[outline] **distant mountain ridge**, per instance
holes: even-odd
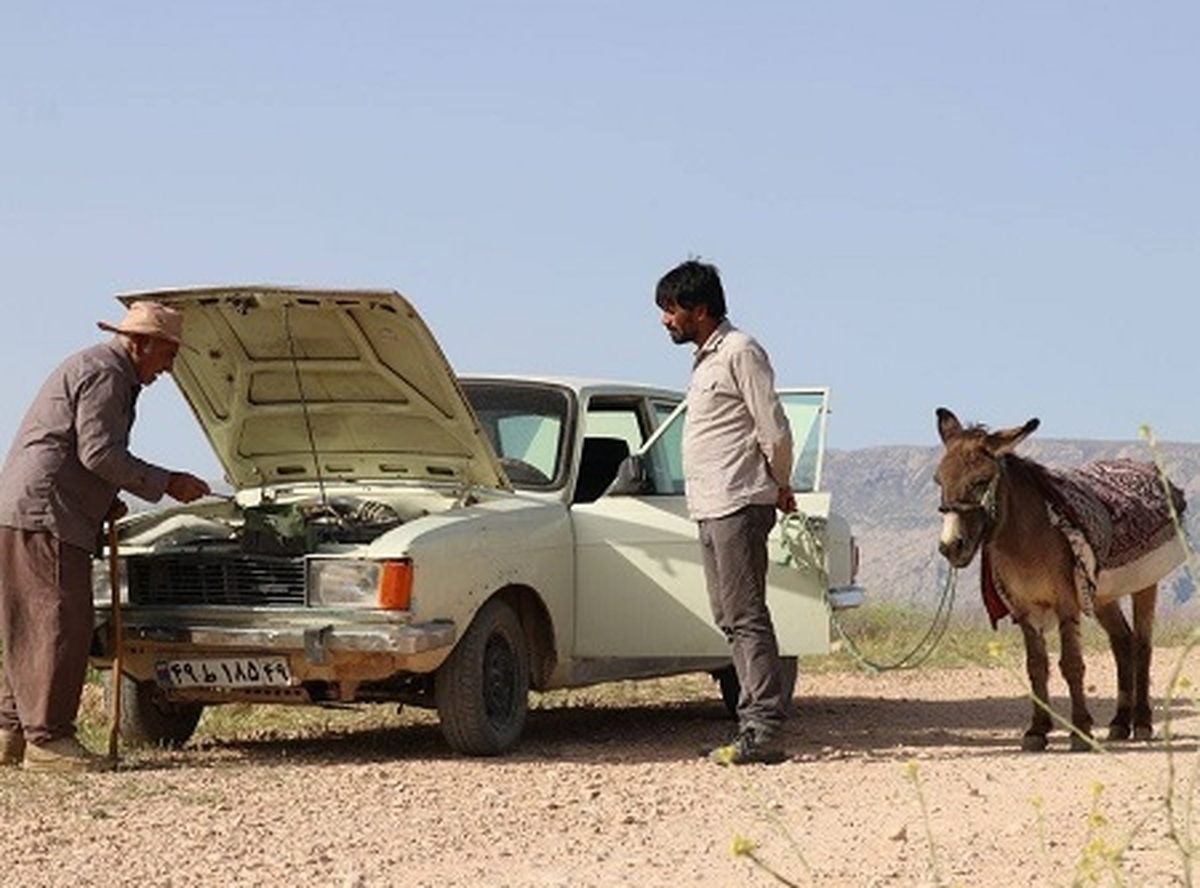
[[[871,599],[886,599],[916,606],[933,606],[948,568],[936,549],[941,526],[937,490],[933,477],[943,449],[939,446],[881,446],[856,450],[827,452],[823,473],[823,486],[833,494],[834,510],[848,518],[863,555],[860,577]],[[1153,462],[1154,454],[1146,442],[1123,442],[1041,439],[1033,437],[1018,447],[1018,454],[1052,467],[1065,468],[1100,459],[1127,458]],[[1189,502],[1183,521],[1193,545],[1200,543],[1200,443],[1158,443],[1155,449],[1170,479],[1184,491]],[[1181,568],[1165,580],[1160,589],[1160,607],[1180,606],[1193,598],[1192,580]],[[980,607],[978,560],[960,574],[958,599],[964,607]]]

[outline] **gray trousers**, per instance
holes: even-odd
[[[732,660],[740,685],[738,718],[741,729],[750,728],[769,737],[777,733],[787,716],[787,701],[784,697],[779,651],[771,617],[766,603],[767,539],[775,520],[775,507],[771,505],[750,505],[726,517],[699,520],[699,533],[710,603],[715,623],[730,643]]]
[[[27,741],[41,743],[75,734],[75,722],[86,674],[93,629],[93,609],[91,579],[91,554],[61,541],[48,533],[0,527],[0,640],[3,644],[4,663],[0,679],[0,729],[23,730]]]

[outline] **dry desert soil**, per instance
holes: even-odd
[[[11,767],[0,773],[3,886],[563,886],[850,886],[1191,885],[1199,721],[1192,690],[1200,680],[1194,655],[1173,647],[1156,651],[1156,741],[1114,744],[1102,752],[1071,754],[1061,731],[1043,754],[1017,750],[1030,707],[1019,672],[1008,666],[801,674],[785,764],[730,769],[710,764],[699,753],[726,738],[732,728],[708,677],[695,676],[553,695],[537,702],[520,748],[505,758],[471,760],[449,753],[431,718],[334,711],[301,728],[263,727],[263,716],[249,709],[212,727],[207,713],[197,740],[178,751],[126,751],[115,773],[62,776],[29,774]],[[1111,717],[1114,679],[1106,656],[1088,658],[1096,721]],[[92,687],[84,705],[102,708]]]

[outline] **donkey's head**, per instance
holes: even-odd
[[[1013,449],[1039,426],[1039,420],[1035,418],[1018,427],[992,432],[983,426],[976,425],[964,428],[952,411],[939,407],[936,412],[938,432],[946,448],[935,475],[935,481],[941,488],[940,512],[945,516],[938,550],[954,566],[960,568],[968,565],[993,526],[997,507],[997,491],[1002,479],[1002,466],[999,457]]]

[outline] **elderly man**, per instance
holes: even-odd
[[[137,393],[164,371],[170,371],[182,341],[182,314],[154,302],[136,302],[119,324],[98,323],[114,337],[70,356],[49,375],[24,418],[0,474],[0,641],[3,645],[4,666],[0,681],[0,763],[44,771],[103,770],[107,760],[88,751],[75,737],[75,721],[85,678],[93,628],[91,560],[105,520],[125,511],[116,494],[122,489],[148,501],[157,501],[165,494],[185,503],[211,493],[206,482],[194,475],[160,468],[130,455],[128,447]]]

